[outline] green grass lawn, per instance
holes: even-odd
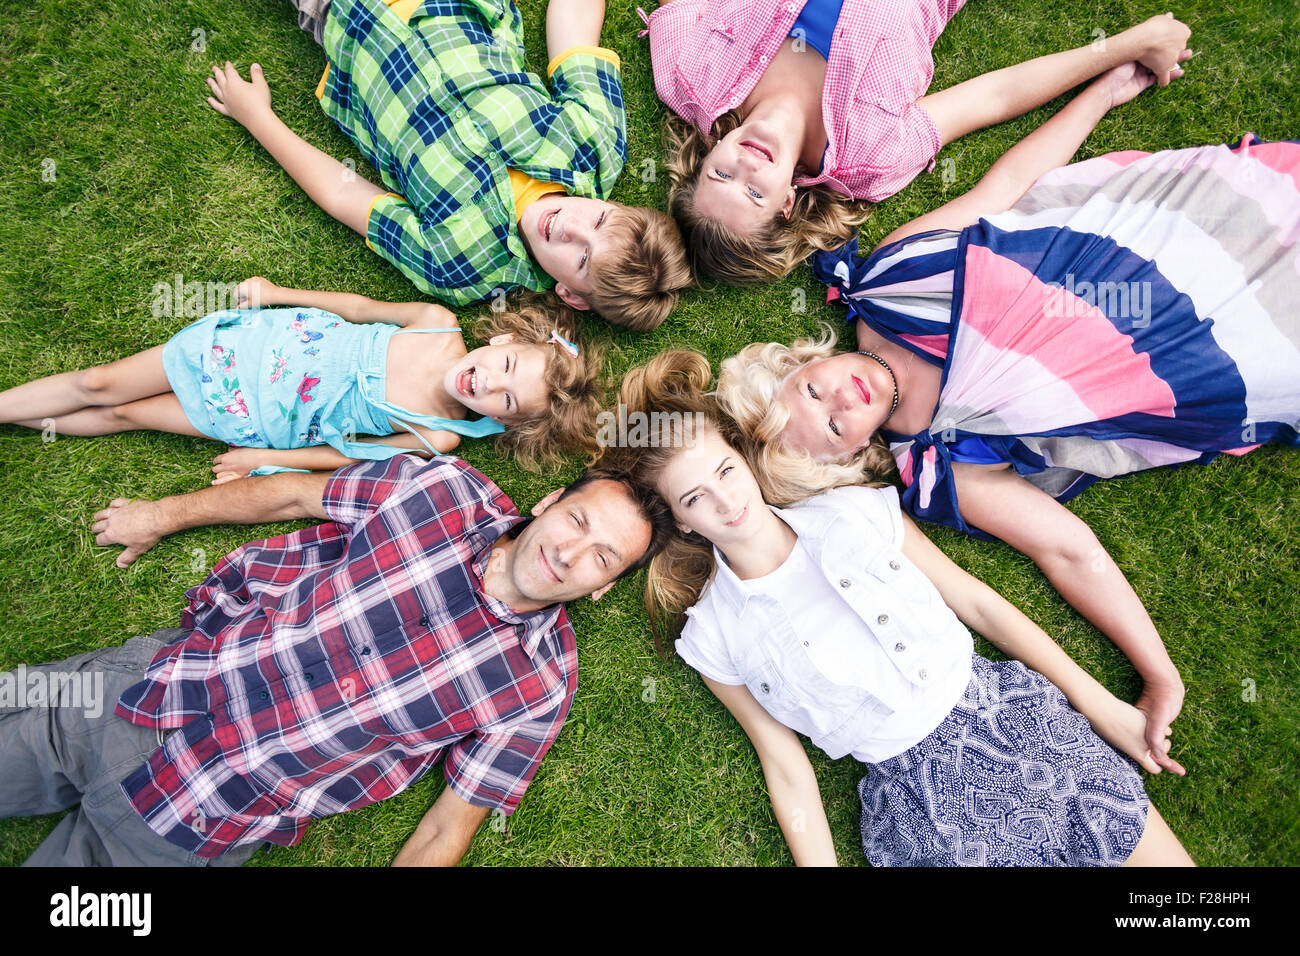
[[[344,290],[397,301],[418,296],[399,274],[313,204],[241,128],[208,109],[204,79],[213,62],[262,63],[282,118],[314,144],[340,158],[357,154],[318,107],[312,92],[325,60],[283,0],[117,0],[102,6],[34,0],[6,11],[0,30],[0,389],[43,375],[113,360],[163,342],[189,320],[152,316],[153,287],[180,272],[187,280],[235,281],[257,273],[296,287]],[[1202,468],[1166,469],[1100,484],[1069,505],[1096,530],[1147,606],[1187,684],[1186,708],[1174,727],[1175,756],[1190,770],[1184,779],[1165,774],[1147,780],[1153,801],[1199,863],[1211,865],[1300,863],[1297,754],[1300,531],[1288,513],[1300,481],[1300,454],[1268,448]],[[758,760],[742,731],[686,665],[656,658],[635,580],[620,583],[603,602],[571,605],[581,656],[580,686],[568,721],[515,816],[482,829],[465,859],[474,864],[778,864],[792,862],[768,802]],[[166,540],[125,572],[92,542],[90,515],[118,495],[156,497],[200,488],[221,445],[201,439],[142,433],[44,443],[36,432],[1,425],[0,669],[54,660],[176,623],[185,591],[235,545],[296,526],[214,527]],[[1187,76],[1169,89],[1151,91],[1105,118],[1077,158],[1123,148],[1155,149],[1235,140],[1245,130],[1272,140],[1300,136],[1300,19],[1293,0],[1195,0],[1172,9],[1193,28]],[[660,329],[640,336],[590,321],[585,334],[611,340],[611,377],[667,347],[697,348],[717,362],[752,340],[789,340],[842,313],[823,304],[823,289],[803,267],[786,280],[758,290],[696,290]],[[1164,3],[1111,0],[971,0],[936,45],[936,91],[981,72],[1113,33],[1167,7]],[[934,540],[961,565],[1002,591],[1120,697],[1135,699],[1140,683],[1121,653],[1070,609],[1027,559],[1010,549],[930,527]],[[300,846],[261,853],[251,865],[387,864],[444,785],[436,771],[394,800],[313,824]],[[631,0],[609,0],[604,41],[622,55],[629,127],[628,167],[613,199],[662,206],[667,190],[658,135],[665,110],[654,95],[648,48]],[[936,169],[881,206],[863,228],[864,246],[972,185],[999,155],[1042,121],[1060,103],[949,145],[957,180],[944,188]],[[842,863],[862,864],[855,785],[863,770],[850,759],[832,762],[809,746]],[[525,508],[581,467],[575,460],[563,475],[531,476],[481,442],[469,442],[462,453]],[[0,822],[0,863],[19,864],[57,822],[50,817]],[[526,0],[532,68],[543,70],[543,0]]]

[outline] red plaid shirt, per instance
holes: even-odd
[[[309,820],[383,801],[407,787],[444,756],[447,784],[470,804],[512,812],[561,726],[576,690],[577,662],[575,634],[561,605],[522,615],[482,592],[483,574],[494,541],[523,521],[509,499],[487,478],[457,458],[421,459],[403,455],[345,467],[332,476],[323,496],[330,523],[244,545],[222,559],[202,584],[190,590],[181,626],[192,632],[161,649],[140,682],[121,696],[115,713],[134,724],[178,729],[121,787],[147,824],[167,840],[209,858],[235,845],[264,840],[289,846],[302,838]]]
[[[846,196],[878,202],[898,192],[930,164],[942,144],[932,118],[915,101],[925,94],[933,75],[931,48],[951,17],[964,5],[965,0],[844,0],[828,57],[822,105],[828,144],[820,174],[796,177],[795,185],[822,184]],[[806,0],[675,0],[660,6],[646,19],[657,95],[676,113],[708,134],[718,116],[742,104],[784,42]]]

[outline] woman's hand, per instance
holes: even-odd
[[[233,64],[227,61],[222,69],[215,66],[211,69],[214,75],[206,80],[214,95],[206,99],[210,106],[219,113],[235,120],[245,127],[261,115],[273,114],[270,91],[259,64],[253,63],[250,69],[250,82],[243,79]]]
[[[1128,102],[1155,83],[1155,75],[1149,70],[1134,60],[1111,69],[1097,78],[1090,86],[1102,98],[1107,110],[1114,108]],[[1183,71],[1177,70],[1177,75],[1181,76]]]
[[[277,285],[259,276],[253,276],[239,283],[236,289],[237,308],[257,308],[275,303],[274,294],[281,290]]]
[[[1171,80],[1181,76],[1183,71],[1176,65],[1192,55],[1186,44],[1191,31],[1187,25],[1173,18],[1172,12],[1161,16],[1154,16],[1127,31],[1138,39],[1142,52],[1136,59],[1154,74],[1157,84],[1162,87],[1167,86]]]
[[[1186,772],[1178,763],[1168,758],[1166,745],[1163,757],[1157,757],[1148,742],[1146,733],[1150,723],[1147,715],[1136,707],[1107,694],[1106,700],[1098,706],[1090,709],[1089,719],[1095,732],[1118,750],[1133,758],[1149,773],[1158,774],[1163,769],[1168,769],[1181,776]]]
[[[1155,759],[1162,766],[1180,775],[1186,771],[1175,761],[1168,757],[1172,722],[1181,711],[1185,691],[1181,680],[1175,672],[1171,679],[1163,681],[1146,680],[1143,692],[1135,706],[1146,717],[1145,740]]]

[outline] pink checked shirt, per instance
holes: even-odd
[[[847,196],[878,202],[894,194],[930,165],[942,144],[932,118],[916,102],[927,90],[933,74],[932,45],[965,0],[844,0],[828,58],[822,105],[828,144],[820,174],[795,178],[795,185],[824,185]],[[719,115],[742,104],[784,42],[806,0],[671,0],[646,18],[657,94],[675,112],[707,133]]]

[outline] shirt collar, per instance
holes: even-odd
[[[814,564],[821,569],[826,533],[835,516],[824,509],[796,505],[790,508],[783,509],[768,505],[769,509],[795,531],[798,539],[796,547],[802,546]],[[711,586],[733,614],[739,614],[750,599],[759,594],[738,577],[715,546],[713,550],[716,570]]]

